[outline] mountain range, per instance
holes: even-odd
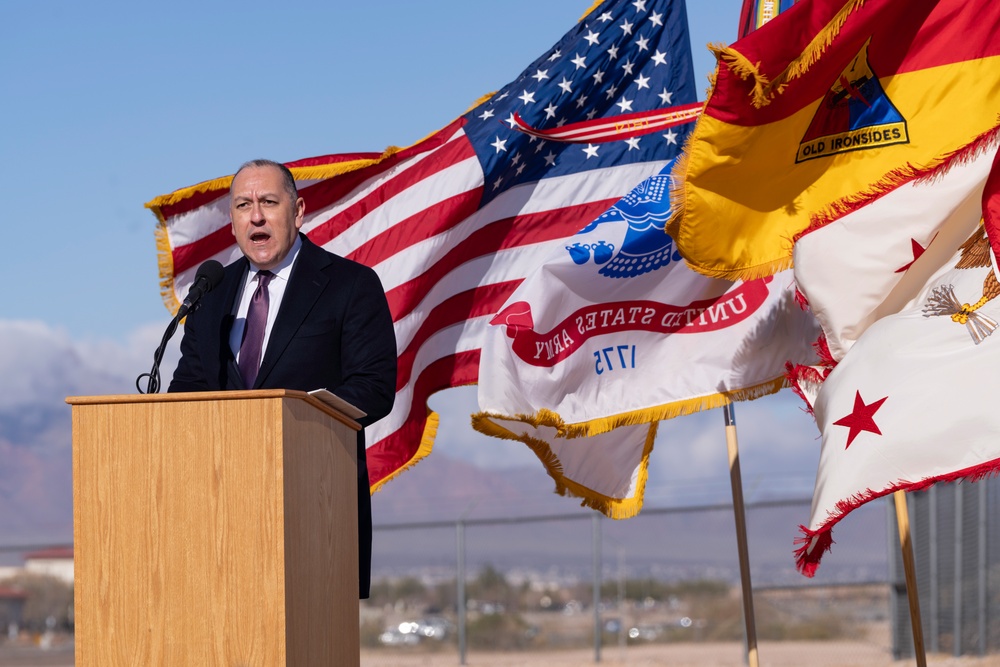
[[[575,499],[554,495],[554,482],[523,444],[483,438],[465,426],[443,423],[433,452],[373,495],[376,573],[427,572],[434,568],[453,571],[457,555],[457,521],[464,520],[467,557],[470,567],[488,563],[512,570],[582,572],[591,567],[594,512]],[[162,330],[156,325],[139,331],[123,344],[74,342],[65,334],[40,323],[0,321],[0,373],[6,380],[0,395],[0,565],[20,557],[17,547],[65,544],[72,542],[72,458],[70,408],[65,402],[66,396],[135,393],[135,375],[148,369]],[[657,486],[651,471],[645,509],[637,518],[621,521],[599,520],[606,568],[613,562],[632,571],[667,577],[717,574],[731,579],[737,571],[735,534],[724,464],[725,454],[714,431],[706,440],[704,424],[715,421],[694,416],[665,422],[662,430],[674,445],[657,444],[660,469],[718,469],[712,482],[684,481],[679,488]],[[792,564],[791,553],[798,526],[809,516],[805,495],[760,482],[760,471],[779,471],[783,457],[774,455],[745,468],[744,486],[755,489],[747,515],[751,561],[768,581],[801,581]],[[829,577],[855,579],[884,573],[886,558],[884,505],[873,503],[871,509],[855,512],[837,534],[836,556],[828,558],[822,571]],[[754,509],[752,501],[799,498],[789,505]],[[165,356],[163,375],[168,378],[177,357],[176,339]],[[776,450],[783,446],[779,431],[767,443]],[[716,509],[683,510],[694,503]],[[765,440],[750,427],[751,440]]]

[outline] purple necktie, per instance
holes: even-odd
[[[239,354],[239,369],[247,389],[253,388],[260,365],[268,315],[269,299],[267,285],[274,276],[270,271],[262,270],[257,273],[258,285],[251,299],[245,322],[244,335]]]

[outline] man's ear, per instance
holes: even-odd
[[[305,205],[304,199],[300,197],[295,201],[296,210],[296,214],[295,223],[296,229],[300,229],[304,221]]]

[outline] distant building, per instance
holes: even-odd
[[[25,563],[24,570],[31,573],[47,575],[54,577],[72,585],[74,581],[74,572],[73,549],[69,547],[54,547],[29,553],[24,555]]]
[[[22,622],[23,614],[23,610],[27,597],[26,592],[18,588],[6,587],[0,586],[0,630],[9,633],[16,633]]]

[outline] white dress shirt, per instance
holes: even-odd
[[[269,304],[264,338],[261,355],[262,360],[266,351],[270,336],[294,263],[302,244],[301,239],[297,235],[293,246],[280,264],[270,270],[274,275],[268,286]],[[239,358],[239,351],[242,343],[246,322],[246,318],[251,300],[258,284],[257,275],[260,270],[251,263],[250,268],[242,286],[234,321],[229,340],[231,349],[238,362]]]

